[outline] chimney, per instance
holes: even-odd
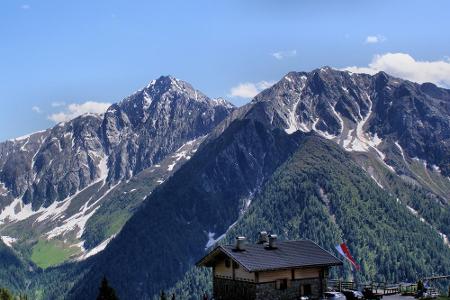
[[[267,231],[263,231],[259,232],[258,240],[258,244],[261,244],[268,243],[269,239],[268,241],[268,235]]]
[[[242,236],[238,236],[237,238],[236,236],[235,247],[235,251],[245,251],[245,247],[246,237]]]
[[[277,235],[275,234],[270,234],[269,236],[268,234],[269,242],[268,247],[269,249],[273,249],[277,248],[276,245]]]

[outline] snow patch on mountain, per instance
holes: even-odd
[[[86,259],[103,251],[106,247],[116,235],[112,235],[112,236],[105,240],[101,243],[95,247],[91,249],[79,257],[74,260],[78,261],[81,261]],[[84,249],[83,245],[79,245],[83,252],[84,250]]]
[[[448,236],[441,232],[429,223],[422,217],[420,216],[419,212],[410,206],[408,205],[406,205],[407,209],[414,215],[419,218],[420,221],[428,225],[436,231],[442,239],[445,245],[449,246],[450,248],[450,244]]]
[[[421,222],[426,223],[427,223],[425,219],[419,215],[418,211],[411,207],[412,206],[406,205],[407,209],[414,215],[418,217]]]
[[[15,198],[12,202],[1,211],[0,216],[0,224],[4,224],[7,220],[9,222],[21,221],[26,219],[40,212],[38,211],[32,211],[32,203],[24,204],[21,198]]]
[[[126,191],[122,192],[125,194],[132,193],[138,190],[135,188],[134,188],[129,191],[128,192]]]
[[[223,107],[231,109],[235,106],[226,100],[222,98],[213,98],[215,99],[211,99],[211,103],[215,106],[223,106]]]
[[[287,134],[291,134],[299,130],[300,130],[304,132],[309,132],[310,130],[307,125],[307,124],[298,121],[297,110],[298,106],[300,103],[302,99],[302,95],[301,95],[306,85],[307,76],[301,76],[300,88],[298,92],[298,97],[293,104],[288,110],[288,116],[286,122],[288,126],[289,127],[284,129]],[[293,82],[293,80],[288,76],[283,77],[289,82]]]
[[[300,97],[294,104],[293,108],[289,111],[289,115],[288,122],[289,127],[285,129],[285,132],[289,134],[291,134],[297,131],[297,119],[296,110],[297,106],[300,101]]]
[[[206,246],[205,245],[205,250],[206,250],[217,243],[219,241],[226,235],[224,234],[220,236],[216,239],[214,239],[214,236],[217,234],[213,232],[208,232],[207,237],[208,235],[208,240]]]
[[[378,147],[383,141],[376,132],[373,136],[369,133],[365,132],[364,128],[368,121],[372,113],[372,101],[369,95],[366,92],[366,98],[369,103],[368,113],[363,118],[360,108],[358,113],[361,121],[356,124],[356,130],[350,129],[343,143],[344,149],[348,151],[367,152],[371,149],[375,150],[378,155],[383,162],[385,158],[385,154],[378,149]],[[391,170],[392,170],[392,167],[386,166]]]
[[[333,139],[337,137],[337,136],[327,133],[329,132],[322,131],[316,127],[318,123],[320,120],[320,118],[316,118],[312,126],[312,129],[318,133],[318,134],[327,139]]]
[[[399,149],[401,154],[404,161],[406,162],[406,160],[403,148],[401,146],[397,140],[395,143],[395,144],[398,149]]]
[[[47,130],[41,130],[39,131],[38,131],[28,134],[18,137],[11,139],[8,141],[14,142],[23,141],[29,139],[31,136],[36,134],[45,132]]]
[[[235,221],[235,222],[231,224],[223,234],[216,238],[214,238],[216,234],[216,233],[210,231],[209,230],[207,234],[208,240],[205,246],[205,251],[209,250],[208,249],[216,244],[225,237],[229,230],[233,228],[236,224],[239,221]]]
[[[435,172],[440,173],[441,173],[441,171],[439,167],[439,166],[432,164],[434,165],[431,165],[432,168]]]
[[[340,128],[340,133],[341,135],[344,129],[344,122],[342,118],[338,113],[335,108],[335,106],[331,105],[331,108],[334,114],[337,118],[339,120]]]
[[[442,233],[443,232],[438,232],[438,233],[441,237],[443,239],[444,243],[445,244],[450,247],[450,244],[448,236]]]
[[[289,110],[287,123],[289,127],[285,129],[286,134],[291,134],[297,131],[298,130],[300,130],[304,132],[309,132],[310,130],[305,123],[299,122],[298,123],[296,111],[299,104],[301,100],[300,96],[296,101],[291,109]]]
[[[103,155],[103,156],[100,161],[98,166],[99,172],[99,177],[98,175],[99,180],[106,180],[109,172],[108,165],[108,161],[109,157],[107,155]]]
[[[8,193],[9,192],[7,188],[4,183],[0,181],[0,196],[6,196]]]
[[[193,140],[191,140],[187,142],[177,149],[177,150],[174,155],[172,155],[173,160],[172,164],[168,165],[167,171],[172,171],[176,165],[180,160],[184,158],[184,159],[188,160],[192,157],[189,155],[190,151],[196,150],[196,148],[192,149],[190,148],[197,142],[205,138],[205,135],[201,137]]]
[[[14,244],[17,240],[18,239],[8,236],[0,236],[1,239],[6,246],[7,244],[7,246],[12,248],[13,246],[13,242]]]
[[[354,138],[353,131],[354,133],[354,129],[349,129],[346,137],[343,142],[343,146],[345,150],[350,151],[351,149],[351,145]]]
[[[100,197],[93,203],[89,206],[89,201],[85,203],[82,207],[79,212],[64,220],[62,225],[56,227],[51,230],[45,234],[48,239],[54,238],[58,236],[62,236],[67,233],[77,230],[76,238],[81,238],[85,228],[85,226],[90,217],[100,208],[99,204],[101,200],[113,190],[120,182],[112,186]]]
[[[70,205],[71,204],[71,200],[79,194],[77,193],[72,196],[62,201],[58,201],[53,202],[50,206],[44,209],[43,209],[42,213],[34,222],[34,223],[38,223],[51,220],[52,221],[57,219],[62,216]],[[37,212],[39,213],[41,210]]]
[[[371,177],[380,188],[384,189],[384,187],[374,176],[370,174]]]

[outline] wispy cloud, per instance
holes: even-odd
[[[385,41],[386,41],[386,37],[382,35],[370,35],[366,37],[365,43],[368,44],[372,44],[381,43]]]
[[[383,71],[394,76],[410,80],[418,83],[431,82],[443,87],[450,88],[450,60],[423,61],[417,60],[407,53],[387,53],[380,55],[375,55],[367,67],[352,66],[343,69],[356,73],[361,73],[374,74],[380,71]]]
[[[53,107],[61,107],[66,105],[66,103],[64,102],[52,102],[51,105]]]
[[[41,108],[37,106],[34,106],[31,108],[33,112],[41,114],[39,113],[43,113],[42,112]]]
[[[297,54],[297,50],[288,50],[284,51],[281,51],[275,52],[271,54],[274,58],[278,60],[282,60],[286,58],[293,57],[295,57]]]
[[[104,113],[111,104],[109,103],[89,101],[84,103],[72,103],[67,105],[63,104],[57,107],[63,108],[63,110],[59,112],[49,115],[48,119],[56,123],[68,121],[77,117],[81,115],[89,113],[100,114]]]
[[[24,10],[28,10],[31,9],[31,6],[27,4],[23,4],[23,6],[22,4],[20,8]]]
[[[262,91],[263,90],[268,88],[272,86],[275,82],[271,81],[259,81],[261,82],[253,83],[248,82],[244,83],[241,83],[236,86],[231,88],[229,96],[232,97],[248,98],[252,98]]]

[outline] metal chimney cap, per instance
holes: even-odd
[[[275,234],[272,234],[268,235],[269,240],[268,245],[267,247],[266,245],[266,249],[274,249],[278,248],[276,246],[277,235]]]
[[[268,235],[267,231],[260,231],[258,237],[258,244],[263,244],[267,242],[268,242]]]

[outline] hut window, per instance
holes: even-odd
[[[231,266],[230,259],[226,259],[225,262],[225,264],[226,268],[230,268]]]

